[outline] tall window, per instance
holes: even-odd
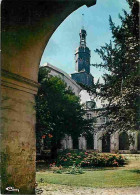
[[[87,113],[87,115],[86,113],[87,119],[92,119],[92,114],[91,113]]]

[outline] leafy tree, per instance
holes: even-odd
[[[96,67],[100,67],[106,69],[107,73],[103,75],[104,83],[100,84],[98,82],[98,86],[100,90],[98,94],[102,99],[108,102],[108,106],[107,107],[102,114],[108,116],[109,120],[106,127],[109,131],[120,130],[135,130],[139,129],[139,120],[140,116],[139,111],[140,107],[139,88],[140,81],[139,57],[139,21],[138,17],[139,9],[139,2],[136,0],[127,0],[130,8],[130,14],[123,10],[124,16],[119,15],[121,22],[121,26],[115,26],[112,20],[111,15],[109,19],[110,27],[112,34],[113,41],[111,41],[95,51],[99,54],[103,62],[100,64],[95,64]]]
[[[41,67],[39,71],[39,77],[38,82],[39,80],[40,85],[36,99],[37,124],[36,125],[37,144],[40,148],[40,141],[42,137],[42,136],[46,136],[50,138],[51,142],[51,148],[52,158],[55,158],[57,154],[57,150],[60,146],[60,139],[61,141],[63,137],[64,139],[65,134],[70,135],[73,137],[77,137],[77,140],[80,134],[87,131],[91,131],[92,129],[93,120],[88,120],[84,119],[83,115],[84,117],[85,112],[80,103],[80,98],[76,96],[75,95],[71,90],[67,88],[66,84],[59,78],[57,77],[53,77],[48,74],[48,70],[44,67]]]

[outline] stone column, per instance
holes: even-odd
[[[100,131],[97,133],[97,147],[99,152],[102,152],[102,141],[101,137],[103,133],[104,132]]]
[[[66,146],[66,139],[64,137],[61,141],[61,147],[62,145],[61,149],[64,149],[62,150],[67,149]]]
[[[111,153],[117,153],[119,150],[119,133],[118,132],[114,132],[111,136],[111,149],[110,147],[111,151],[110,149]]]
[[[98,150],[97,143],[97,133],[94,133],[94,150]]]
[[[70,149],[72,149],[73,145],[72,144],[72,137],[70,136],[68,136],[68,144],[67,148]]]
[[[94,133],[94,149],[98,151],[98,152],[102,152],[102,140],[100,138],[102,135],[102,131],[96,131],[98,132]]]
[[[129,150],[135,152],[137,149],[137,132],[129,132],[129,136],[133,137],[132,138],[131,142],[130,143]]]
[[[86,140],[84,136],[82,136],[78,138],[79,140],[79,149],[86,150],[87,149],[87,145]]]
[[[137,132],[134,132],[134,150],[137,151],[138,149],[138,145]]]
[[[34,194],[35,184],[35,174],[36,170],[35,163],[36,154],[35,133],[35,122],[36,118],[35,113],[35,95],[37,92],[38,84],[30,80],[23,77],[6,71],[2,71],[2,88],[1,86],[2,93],[2,97],[1,132],[1,142],[2,140],[1,146],[2,164],[1,168],[2,172],[2,193],[6,193],[6,187],[10,186],[19,189],[19,194]]]

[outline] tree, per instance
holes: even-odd
[[[140,107],[139,88],[140,79],[139,62],[139,20],[138,16],[139,10],[139,2],[136,0],[127,0],[130,8],[130,14],[123,10],[124,14],[124,18],[120,15],[119,17],[121,21],[121,25],[117,26],[113,23],[111,15],[109,19],[110,24],[110,28],[112,32],[113,41],[107,44],[107,43],[99,49],[96,49],[96,51],[100,56],[103,61],[101,64],[95,64],[96,67],[100,67],[106,69],[107,73],[103,75],[104,83],[99,85],[100,92],[98,94],[103,100],[107,100],[108,104],[107,108],[101,114],[108,116],[109,120],[106,127],[109,131],[120,130],[128,131],[129,130],[139,130],[140,120],[139,122],[140,115],[139,111]]]
[[[39,80],[40,85],[37,96],[36,97],[36,104],[37,120],[36,127],[37,143],[40,148],[40,141],[43,135],[44,136],[49,136],[51,141],[51,148],[52,158],[55,158],[57,154],[57,149],[60,145],[60,141],[64,138],[65,134],[70,135],[73,137],[78,137],[82,133],[90,130],[91,132],[92,128],[93,120],[87,120],[83,117],[85,113],[85,112],[80,103],[80,98],[76,96],[75,95],[69,88],[68,90],[66,85],[60,78],[56,77],[49,76],[48,71],[45,67],[41,67],[39,70],[39,77],[38,82]]]

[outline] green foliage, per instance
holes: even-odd
[[[126,157],[125,159],[122,155],[116,154],[100,154],[96,152],[88,152],[72,151],[68,151],[70,152],[63,151],[65,152],[60,153],[57,160],[57,163],[58,165],[67,166],[65,167],[70,166],[75,165],[73,166],[90,167],[114,167],[123,166],[126,162]]]
[[[76,174],[74,175],[79,174],[83,174],[84,173],[83,169],[79,166],[75,166],[75,165],[74,163],[72,167],[70,167],[70,169],[65,173],[70,174]]]
[[[76,96],[75,95],[71,90],[67,88],[66,84],[59,78],[50,76],[48,71],[45,67],[41,67],[39,71],[39,76],[38,80],[40,84],[40,85],[37,96],[36,97],[36,109],[37,115],[36,113],[37,119],[36,127],[37,143],[37,144],[40,149],[40,141],[43,135],[44,137],[50,145],[51,148],[56,151],[56,149],[60,147],[60,141],[65,135],[65,134],[73,136],[78,138],[79,135],[84,132],[91,130],[92,132],[92,128],[93,120],[87,120],[83,118],[85,112],[80,103],[80,98]]]
[[[104,83],[102,84],[97,84],[100,91],[98,94],[103,100],[107,100],[108,106],[106,110],[101,114],[107,116],[108,116],[109,120],[106,128],[111,132],[117,130],[135,130],[139,129],[140,121],[140,114],[139,110],[140,106],[140,100],[139,95],[140,91],[139,86],[140,81],[139,56],[139,24],[138,15],[139,5],[138,1],[134,0],[128,0],[130,8],[130,15],[124,9],[124,17],[120,16],[119,17],[121,21],[121,25],[116,27],[111,18],[109,18],[110,27],[112,34],[113,42],[107,43],[99,49],[95,49],[101,58],[103,62],[94,66],[102,68],[107,69],[107,73],[103,75]]]
[[[54,171],[54,173],[62,174],[62,170],[58,169],[59,170]]]

